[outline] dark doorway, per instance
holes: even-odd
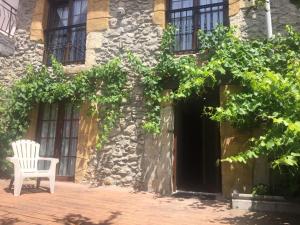
[[[174,175],[177,190],[200,192],[219,193],[221,192],[221,183],[220,168],[217,164],[217,161],[220,157],[220,141],[219,124],[209,119],[209,117],[203,113],[204,107],[211,106],[219,106],[219,88],[209,91],[201,97],[191,97],[189,100],[177,102],[175,110],[175,159],[176,163]]]

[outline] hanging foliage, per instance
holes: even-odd
[[[206,108],[205,113],[209,114],[213,120],[231,123],[234,127],[243,128],[261,127],[262,134],[249,140],[251,144],[249,150],[227,158],[223,161],[245,163],[250,159],[264,155],[268,157],[273,168],[284,166],[295,168],[299,167],[300,157],[300,60],[300,34],[288,26],[286,36],[277,36],[270,40],[242,40],[237,37],[233,29],[220,26],[210,33],[199,31],[198,35],[200,48],[198,54],[178,57],[172,51],[175,41],[175,29],[169,26],[164,33],[156,66],[152,68],[143,64],[140,59],[132,54],[128,54],[128,58],[135,70],[143,76],[142,81],[144,85],[147,111],[147,120],[144,125],[145,130],[156,133],[160,132],[160,107],[165,101],[187,99],[194,95],[201,96],[207,89],[215,87],[221,84],[234,84],[240,86],[240,91],[236,93],[227,93],[227,100],[224,106],[216,108]],[[115,59],[102,66],[98,66],[72,77],[64,74],[62,66],[54,61],[51,69],[44,66],[37,68],[30,67],[25,78],[19,81],[0,98],[1,104],[0,111],[1,115],[0,126],[2,150],[6,148],[11,141],[21,137],[28,126],[28,113],[36,103],[50,103],[67,100],[79,105],[83,100],[91,102],[93,112],[100,116],[100,136],[98,148],[107,140],[109,132],[117,120],[120,110],[120,105],[127,95],[126,88],[127,74],[124,70],[120,59]],[[162,93],[166,89],[172,89],[171,93],[167,97]]]
[[[246,152],[226,158],[222,161],[245,163],[249,160],[264,155],[268,157],[273,168],[281,166],[288,166],[292,168],[298,168],[300,160],[300,34],[288,26],[286,36],[277,36],[270,40],[241,40],[235,34],[234,29],[220,26],[211,33],[205,33],[201,30],[198,34],[200,50],[198,56],[186,56],[178,57],[173,54],[171,50],[174,45],[175,29],[171,26],[165,31],[162,42],[161,53],[157,58],[158,62],[154,68],[145,67],[138,58],[131,56],[131,60],[137,71],[143,74],[143,80],[148,110],[148,117],[144,127],[151,132],[160,132],[160,106],[164,100],[174,100],[186,99],[194,95],[201,96],[207,89],[222,84],[232,84],[240,86],[240,93],[227,93],[227,100],[224,106],[216,108],[208,107],[205,111],[214,120],[221,122],[230,122],[235,128],[246,128],[261,127],[262,136],[250,138],[251,146]],[[163,95],[165,81],[171,81],[177,85],[167,97]]]
[[[22,138],[29,125],[29,113],[36,104],[43,103],[51,103],[63,101],[68,101],[79,106],[83,101],[87,101],[91,103],[91,113],[96,114],[99,119],[99,138],[97,148],[100,149],[102,144],[106,141],[110,131],[113,127],[120,113],[120,106],[127,96],[126,86],[127,78],[127,72],[122,68],[121,59],[114,59],[103,65],[94,67],[88,71],[84,71],[74,76],[66,75],[61,64],[53,60],[50,68],[45,66],[37,67],[30,66],[27,70],[26,76],[18,81],[9,89],[0,88],[0,101],[0,163],[2,172],[7,169],[7,165],[4,159],[9,149],[9,144],[18,138]]]

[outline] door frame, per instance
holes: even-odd
[[[178,144],[178,136],[177,138],[178,132],[177,122],[178,116],[177,104],[175,101],[173,104],[173,110],[174,116],[173,125],[174,129],[173,136],[172,160],[172,170],[171,185],[172,193],[175,193],[182,190],[178,190],[177,185],[177,172]],[[218,195],[223,193],[222,178],[222,170],[221,165],[222,164],[218,165],[217,174],[218,177],[217,182],[220,192],[196,192],[197,193],[201,194]],[[219,148],[218,152],[216,152],[219,156],[220,159],[221,157],[221,135],[221,127],[219,122],[218,124],[219,134]],[[220,94],[221,88],[217,86],[219,98],[219,104],[221,103]],[[187,191],[187,192],[191,192],[191,191]],[[192,191],[194,193],[195,191]]]
[[[57,118],[56,122],[57,122],[55,134],[54,150],[53,157],[56,158],[60,159],[61,157],[61,150],[63,135],[64,121],[65,109],[66,101],[62,101],[57,103],[57,108],[58,106],[57,113]],[[42,123],[42,119],[45,107],[45,103],[40,103],[38,106],[38,118],[35,139],[39,144],[39,142]],[[74,176],[62,176],[56,175],[56,180],[59,181],[68,181],[73,182],[75,181],[76,171],[76,166],[77,150],[78,144],[77,142],[76,150],[75,165],[74,172]],[[58,165],[56,168],[56,173],[58,173],[59,167]],[[78,123],[80,122],[78,119]]]

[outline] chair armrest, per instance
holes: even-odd
[[[18,165],[18,159],[14,157],[6,157],[6,160],[11,162],[12,163],[16,165]]]
[[[53,163],[57,164],[59,161],[59,159],[55,158],[49,158],[43,157],[39,157],[38,160],[48,161],[52,161],[50,162]]]
[[[14,175],[15,177],[19,174],[21,173],[21,169],[18,158],[14,157],[6,157],[6,161],[7,160],[14,164]]]
[[[56,170],[56,165],[59,161],[59,159],[55,158],[51,158],[39,157],[38,160],[50,161],[51,162],[50,165],[49,172],[55,176]]]

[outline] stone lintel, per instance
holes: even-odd
[[[37,0],[36,3],[33,14],[32,19],[32,21],[30,29],[30,40],[39,41],[44,41],[44,29],[46,28],[49,5],[49,4],[47,0]]]
[[[239,13],[240,9],[241,0],[229,0],[229,17],[231,17]]]
[[[255,5],[255,0],[229,0],[229,17],[232,17],[239,13],[240,9],[247,8]]]
[[[154,0],[154,4],[153,19],[153,23],[162,27],[163,28],[165,28],[166,24],[166,12],[167,8],[166,4],[166,0]]]
[[[87,33],[92,32],[103,31],[109,28],[109,19],[110,18],[109,11],[109,0],[88,0],[87,22]]]

